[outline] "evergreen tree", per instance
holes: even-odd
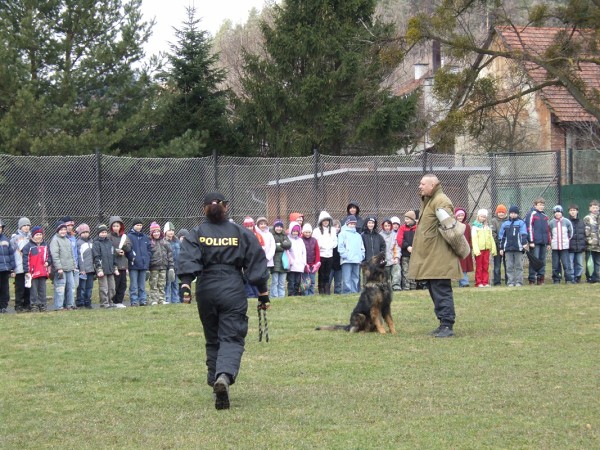
[[[152,24],[142,21],[140,9],[142,0],[5,0],[0,11],[0,42],[5,45],[2,55],[6,70],[13,72],[8,76],[0,69],[0,145],[5,152],[20,154],[61,154],[92,153],[96,148],[114,152],[135,152],[147,131],[148,124],[136,117],[150,109],[153,86],[144,69],[133,68],[144,56],[142,46],[147,41]]]
[[[245,94],[236,105],[236,112],[248,139],[247,145],[261,148],[262,154],[275,155],[307,155],[317,148],[321,153],[340,154],[347,146],[359,147],[363,153],[392,151],[402,145],[402,134],[414,110],[414,99],[395,98],[381,85],[402,57],[393,35],[393,27],[373,19],[376,0],[312,0],[285,1],[273,7],[273,23],[262,22],[265,58],[255,54],[247,54],[243,84]]]
[[[225,71],[217,67],[218,54],[212,53],[212,42],[207,32],[199,28],[200,19],[196,19],[196,10],[192,7],[186,8],[187,16],[182,28],[174,30],[178,42],[171,45],[171,53],[167,56],[170,68],[159,75],[164,85],[161,102],[160,137],[162,145],[158,152],[163,155],[198,156],[209,154],[215,149],[220,153],[234,153],[236,146],[230,130],[227,112],[228,91],[218,87],[225,80]]]

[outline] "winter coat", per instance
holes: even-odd
[[[78,250],[77,243],[78,239],[77,238],[74,234],[72,235],[71,236],[68,232],[66,236],[70,242],[74,260],[75,262],[75,270],[78,270]]]
[[[549,221],[549,226],[551,234],[551,248],[554,250],[568,250],[570,246],[570,240],[573,235],[573,227],[571,221],[563,217],[560,219],[555,218]]]
[[[493,238],[498,249],[500,241],[499,236],[499,231],[503,223],[507,221],[508,219],[508,215],[503,219],[502,219],[496,216],[492,217],[489,222],[490,230],[491,228]]]
[[[4,272],[6,271],[13,272],[16,266],[14,252],[11,245],[8,237],[3,233],[0,236],[0,272]]]
[[[129,261],[129,270],[148,270],[150,262],[150,256],[151,250],[150,241],[150,237],[140,232],[139,233],[132,228],[128,234],[132,247],[132,257]]]
[[[98,237],[93,242],[92,251],[94,266],[96,273],[102,271],[106,275],[110,275],[114,273],[115,269],[117,269],[116,262],[114,256],[114,248],[111,239]]]
[[[573,226],[573,235],[570,241],[569,251],[578,253],[585,251],[586,246],[585,227],[584,220],[580,219],[578,214],[577,218],[569,218]]]
[[[489,250],[494,257],[497,253],[497,247],[492,235],[491,229],[488,224],[479,223],[476,219],[471,226],[472,248],[473,255],[476,257],[480,255],[481,251],[485,250]]]
[[[519,252],[523,251],[523,247],[528,243],[528,236],[526,224],[523,220],[517,217],[518,218],[508,220],[503,223],[498,233],[500,241],[500,249],[506,252]]]
[[[306,263],[306,248],[304,243],[301,237],[293,237],[291,233],[293,226],[299,224],[296,222],[291,222],[289,228],[289,232],[288,237],[291,243],[291,246],[288,254],[290,262],[290,272],[299,272],[303,273],[305,269]]]
[[[76,262],[73,253],[70,239],[66,236],[62,238],[59,234],[55,234],[51,240],[49,245],[50,249],[53,267],[57,271],[61,269],[65,272],[75,271],[76,267]]]
[[[33,279],[49,277],[49,267],[51,263],[51,257],[50,252],[45,242],[38,244],[31,239],[28,244],[22,249],[23,257],[23,266],[25,273],[30,273]],[[47,262],[49,266],[45,266]]]
[[[77,242],[78,246],[78,268],[81,273],[89,273],[93,274],[95,271],[94,260],[92,252],[93,242],[91,239],[86,240],[79,238]]]
[[[548,225],[549,217],[544,213],[532,208],[526,216],[525,221],[528,231],[528,242],[538,244],[548,245],[551,241],[550,232]]]
[[[115,259],[117,267],[121,270],[126,270],[129,265],[129,260],[133,259],[132,246],[131,240],[125,232],[124,224],[119,216],[111,216],[109,219],[109,237],[116,251],[120,248],[124,251],[124,255],[118,255],[115,251]],[[120,223],[121,227],[118,234],[112,231],[112,225],[115,223]],[[126,237],[121,248],[122,236]]]
[[[151,239],[151,251],[149,269],[152,270],[167,270],[173,268],[173,257],[172,253],[171,246],[162,239],[154,240],[156,239]]]
[[[394,258],[399,258],[400,254],[396,240],[396,234],[392,231],[387,231],[383,230],[379,233],[384,241],[386,249],[386,265],[390,266],[394,264]]]
[[[586,251],[600,252],[599,220],[599,215],[588,214],[583,220],[585,225],[586,247]]]
[[[365,249],[365,253],[364,260],[370,260],[373,256],[386,251],[386,246],[385,241],[379,233],[375,231],[375,227],[371,232],[367,228],[361,235]]]
[[[420,210],[421,212],[419,223],[415,232],[413,243],[413,250],[410,261],[409,270],[409,278],[418,280],[437,279],[458,279],[462,277],[459,260],[438,230],[439,222],[436,215],[436,209],[443,208],[450,216],[454,216],[452,201],[442,192],[441,185],[437,185],[430,196],[423,196]]]
[[[359,264],[365,259],[365,249],[362,237],[355,228],[343,226],[338,236],[338,249],[340,256],[340,264],[352,263]]]
[[[337,245],[337,236],[336,229],[332,226],[333,221],[330,215],[325,211],[321,211],[318,220],[317,226],[314,228],[312,236],[316,239],[319,245],[320,255],[323,258],[329,258],[333,257],[333,250]],[[322,228],[322,224],[323,220],[329,220],[329,226],[325,228]]]
[[[177,237],[175,237],[171,240],[170,240],[165,237],[163,240],[167,244],[171,247],[172,254],[173,258],[173,266],[176,267],[179,259],[179,255],[181,247],[181,243]]]
[[[264,232],[259,228],[257,228],[257,233],[261,235],[264,244],[263,247],[267,261],[267,267],[274,267],[274,260],[273,260],[275,253],[275,241],[272,234],[268,228]]]
[[[284,231],[277,233],[274,231],[272,232],[275,244],[275,253],[273,259],[273,271],[281,273],[287,272],[288,268],[287,270],[283,269],[282,262],[282,256],[285,251],[290,249],[292,244],[289,238]]]
[[[25,233],[20,230],[17,233],[13,234],[10,241],[12,249],[14,253],[15,267],[15,273],[18,274],[24,273],[23,265],[23,261],[22,250],[28,243],[31,237],[29,233]]]
[[[406,224],[402,224],[399,228],[396,234],[396,241],[398,245],[401,250],[402,256],[409,257],[409,259],[412,253],[408,251],[408,247],[412,246],[413,244],[414,237],[417,226],[416,222],[410,226]]]
[[[317,263],[320,263],[320,255],[319,246],[317,240],[313,237],[307,238],[302,235],[302,239],[306,248],[306,257],[307,265],[312,266]]]

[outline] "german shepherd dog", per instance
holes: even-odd
[[[316,328],[316,330],[344,330],[350,332],[372,332],[376,331],[381,334],[385,334],[384,321],[388,326],[390,333],[395,334],[396,333],[391,313],[392,290],[385,277],[385,270],[386,262],[385,255],[383,252],[373,256],[370,260],[364,262],[362,266],[365,282],[358,301],[350,317],[350,324],[346,325],[322,326]]]

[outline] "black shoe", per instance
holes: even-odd
[[[429,335],[434,336],[441,331],[442,327],[441,325],[439,326],[435,329],[430,332]]]
[[[439,331],[434,335],[434,337],[439,338],[445,338],[451,337],[455,336],[453,330],[446,326],[441,326]]]
[[[215,407],[217,410],[230,409],[229,394],[229,388],[230,382],[229,377],[225,374],[221,374],[217,379],[214,384],[213,388],[213,392],[215,396]]]
[[[87,309],[93,309],[93,306],[91,305],[85,305],[84,308]]]
[[[4,308],[0,309],[0,314],[4,314],[8,313],[7,308]]]

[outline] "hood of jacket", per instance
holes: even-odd
[[[124,234],[125,232],[125,228],[124,223],[121,218],[120,216],[111,216],[109,219],[109,232],[112,233],[112,226],[114,223],[118,223],[121,225],[119,233],[120,236]]]
[[[320,212],[317,223],[317,227],[320,226],[322,221],[325,220],[329,220],[330,223],[329,224],[331,227],[333,224],[333,220],[331,216],[327,211],[324,210]]]
[[[360,214],[360,208],[357,201],[350,201],[347,206],[346,208],[347,214],[350,214],[349,208],[352,206],[356,207],[357,210],[355,216],[361,215]]]

